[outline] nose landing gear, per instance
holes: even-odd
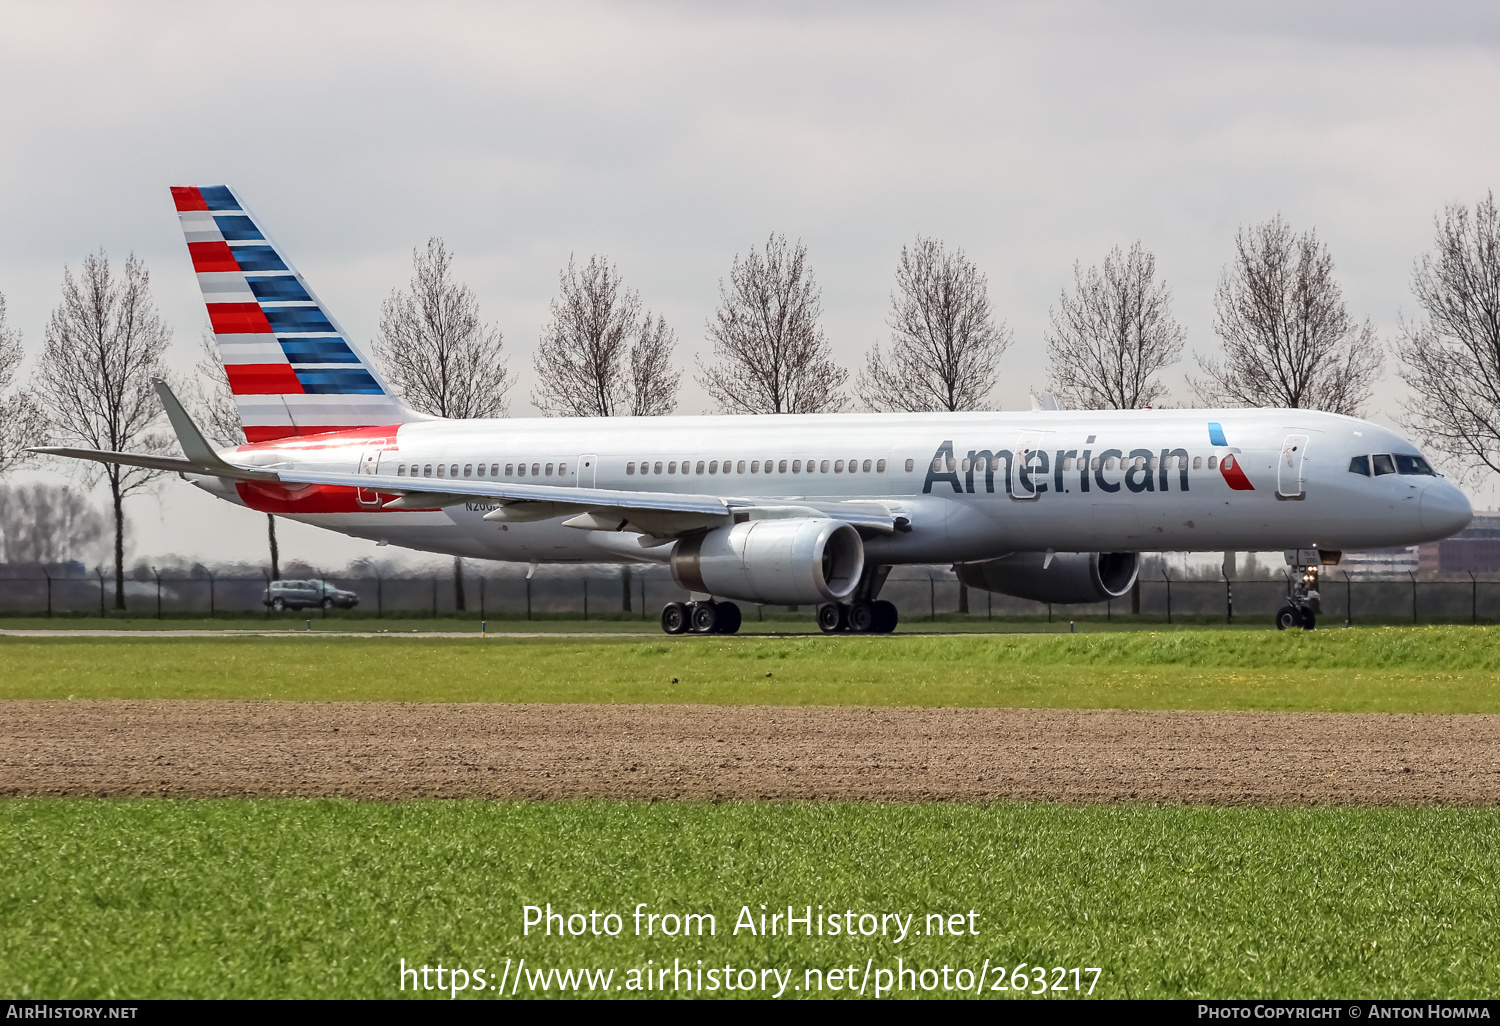
[[[1320,595],[1318,589],[1319,565],[1295,565],[1288,581],[1288,603],[1279,608],[1276,614],[1275,623],[1278,630],[1298,629],[1313,630],[1316,625],[1316,616],[1321,613]]]

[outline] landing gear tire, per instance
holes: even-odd
[[[664,632],[670,635],[683,634],[689,627],[688,611],[682,603],[672,602],[664,606],[661,615],[661,625]]]
[[[717,614],[716,634],[732,635],[737,633],[741,626],[742,616],[740,608],[734,602],[716,602]]]
[[[894,604],[886,600],[879,600],[871,604],[875,619],[874,631],[878,633],[890,633],[894,631],[898,623],[898,612]]]
[[[278,597],[271,601],[271,608],[277,612],[283,612],[286,608],[286,604],[284,600]]]
[[[873,604],[863,601],[857,601],[848,607],[847,618],[848,629],[855,633],[870,633],[877,630],[877,619]]]
[[[836,633],[846,628],[845,608],[840,603],[826,603],[818,607],[817,614],[817,620],[820,630],[825,633]]]
[[[1307,606],[1301,606],[1298,611],[1300,622],[1300,626],[1305,630],[1313,630],[1316,626],[1316,618],[1311,608]]]
[[[1285,605],[1276,612],[1275,623],[1278,630],[1282,630],[1302,628],[1304,624],[1302,613],[1298,608],[1290,605]]]
[[[707,634],[715,633],[719,625],[719,617],[717,603],[710,602],[693,603],[691,615],[691,625],[694,633]]]

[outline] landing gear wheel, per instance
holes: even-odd
[[[1290,605],[1285,605],[1276,612],[1275,623],[1278,630],[1297,629],[1303,626],[1302,616],[1298,608]]]
[[[845,628],[845,609],[840,603],[826,603],[819,606],[817,612],[817,620],[820,630],[825,633],[835,633]]]
[[[283,612],[286,608],[286,604],[283,598],[278,597],[271,600],[271,608],[277,612]]]
[[[716,604],[717,608],[717,622],[716,633],[727,635],[736,634],[740,628],[742,621],[741,609],[734,602],[721,602]]]
[[[713,601],[694,603],[691,615],[692,630],[696,633],[705,634],[715,633],[719,620],[717,606]]]
[[[661,615],[661,625],[664,632],[671,635],[683,634],[688,628],[688,612],[682,603],[672,602],[664,606]]]
[[[876,616],[875,611],[871,603],[863,601],[857,601],[849,607],[847,615],[848,629],[856,633],[870,633],[876,630]]]
[[[890,633],[894,631],[898,623],[898,612],[894,604],[886,600],[879,600],[871,604],[875,617],[875,633]]]
[[[1310,607],[1304,605],[1299,608],[1299,612],[1300,626],[1305,630],[1313,630],[1316,626],[1316,619],[1315,615]]]

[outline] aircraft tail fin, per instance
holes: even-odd
[[[221,186],[172,187],[171,191],[247,439],[254,442],[361,427],[388,426],[429,418],[410,409],[391,390],[367,356],[359,349],[232,190]]]

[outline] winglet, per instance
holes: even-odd
[[[234,469],[219,457],[165,381],[161,379],[154,379],[154,385],[185,458],[192,463],[208,468]]]

